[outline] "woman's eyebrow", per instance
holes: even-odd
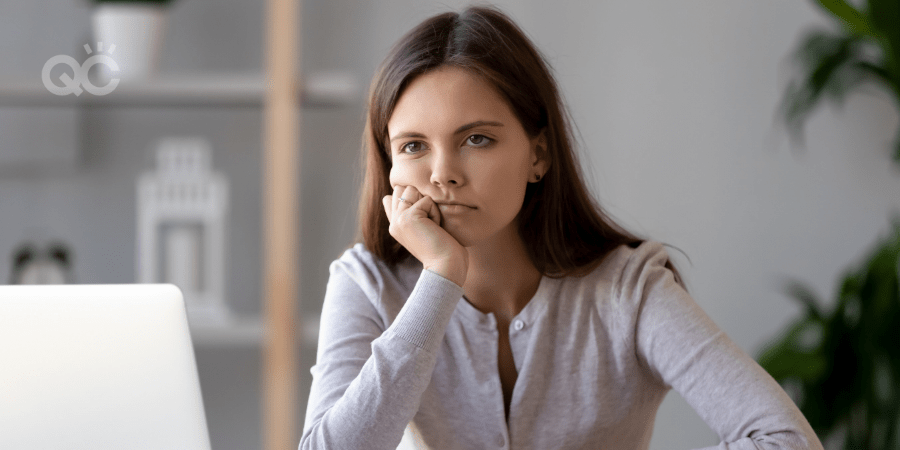
[[[454,131],[454,134],[458,134],[479,126],[487,126],[502,127],[505,125],[501,122],[480,120],[478,121],[472,122],[461,126]],[[426,138],[426,136],[420,133],[414,132],[407,132],[396,135],[389,140],[392,142],[398,139],[407,138]]]

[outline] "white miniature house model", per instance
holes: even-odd
[[[228,184],[225,176],[211,171],[211,151],[209,142],[202,138],[169,137],[160,140],[156,153],[157,171],[142,173],[137,182],[137,273],[138,283],[171,283],[177,285],[183,293],[189,319],[193,322],[222,323],[231,319],[224,294],[226,223],[228,207]]]

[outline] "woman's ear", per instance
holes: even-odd
[[[531,139],[532,161],[532,169],[539,178],[542,178],[547,172],[551,164],[550,154],[548,150],[546,135],[546,128],[543,128],[539,134]]]

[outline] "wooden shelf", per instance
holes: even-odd
[[[265,0],[264,43],[265,62],[261,73],[241,74],[164,74],[152,79],[137,81],[121,80],[112,92],[105,95],[95,95],[85,91],[78,95],[55,95],[44,86],[41,73],[17,79],[0,79],[0,107],[244,107],[261,109],[263,143],[262,217],[263,227],[262,316],[239,318],[225,326],[191,325],[192,338],[197,346],[225,346],[258,345],[262,350],[262,449],[267,450],[288,450],[296,448],[302,419],[297,418],[297,362],[301,353],[296,344],[318,333],[318,317],[308,320],[294,307],[300,291],[298,269],[300,210],[299,155],[301,107],[326,107],[347,105],[363,100],[358,85],[350,74],[339,72],[302,74],[302,55],[298,48],[302,0]],[[96,82],[97,88],[103,87],[106,83]]]
[[[220,324],[189,323],[193,343],[197,347],[203,348],[248,347],[261,347],[265,340],[265,325],[261,316],[235,316],[228,323]],[[296,336],[297,345],[308,345],[315,346],[318,338],[319,315],[310,317],[304,316],[300,327],[302,334]]]
[[[105,95],[95,95],[84,91],[78,96],[71,94],[62,96],[51,93],[44,85],[39,75],[28,79],[12,79],[0,80],[0,107],[11,106],[110,106],[204,107],[216,106],[261,108],[264,104],[267,85],[265,77],[260,74],[186,74],[182,75],[166,75],[141,81],[121,80],[113,91]],[[298,101],[305,107],[329,107],[346,105],[357,100],[360,91],[354,79],[346,73],[340,72],[313,73],[302,81],[302,89],[297,88],[301,83],[300,78],[295,81]],[[98,87],[102,87],[104,83],[97,82]]]

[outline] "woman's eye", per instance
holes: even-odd
[[[482,147],[488,145],[492,140],[485,136],[476,134],[471,136],[467,139],[470,144],[477,147]]]
[[[416,152],[421,145],[421,143],[419,142],[410,142],[406,144],[405,144],[400,148],[400,152],[403,153],[407,153],[411,154]]]

